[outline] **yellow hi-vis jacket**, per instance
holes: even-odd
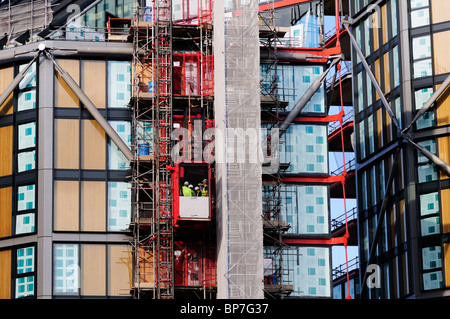
[[[183,196],[192,196],[192,192],[190,188],[186,186],[183,186],[182,189]]]

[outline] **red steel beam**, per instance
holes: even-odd
[[[334,238],[282,238],[282,242],[285,244],[290,245],[347,245],[348,234],[345,235],[340,237]]]
[[[259,6],[259,11],[265,11],[274,8],[274,9],[302,3],[309,2],[312,0],[282,0],[280,1],[275,1],[273,4],[273,8],[271,3],[263,4]]]

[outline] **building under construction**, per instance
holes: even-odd
[[[351,85],[350,40],[343,18],[349,15],[348,1],[320,0],[302,1],[118,0],[0,1],[0,266],[0,298],[146,298],[167,299],[188,297],[229,299],[296,298],[333,298],[331,247],[357,245],[356,218],[348,220],[347,198],[355,198],[355,162],[344,156],[354,151],[351,139],[353,129]],[[353,298],[347,262],[340,273],[347,292],[340,297]],[[332,228],[333,199],[340,199],[342,218]],[[341,157],[342,168],[330,170],[329,153]],[[331,21],[331,28],[325,32],[326,21]]]

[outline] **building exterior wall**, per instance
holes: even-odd
[[[389,298],[393,299],[410,297],[421,298],[446,295],[448,285],[445,250],[447,246],[447,214],[445,204],[447,200],[448,178],[410,144],[400,144],[398,130],[387,113],[354,49],[352,53],[353,66],[355,123],[359,220],[361,277],[366,269],[381,207],[395,154],[399,148],[397,171],[393,177],[392,190],[381,229],[377,248],[370,263],[378,265],[381,272],[381,288],[363,289],[363,298]],[[449,71],[442,53],[446,46],[444,39],[449,29],[447,21],[440,13],[448,5],[443,1],[356,1],[351,1],[351,15],[354,19],[364,12],[368,12],[352,26],[352,31],[400,125],[400,129],[406,128],[416,113],[445,79]],[[414,141],[428,149],[448,163],[448,132],[445,127],[447,119],[447,96],[445,92],[434,105],[409,131]]]
[[[12,95],[12,109],[2,118],[1,127],[5,141],[2,145],[2,153],[8,160],[2,161],[1,191],[2,195],[2,232],[0,241],[2,264],[9,265],[9,273],[1,276],[2,297],[18,298],[22,297],[53,298],[68,296],[76,298],[84,296],[111,297],[130,297],[131,277],[131,251],[128,245],[129,237],[127,230],[131,217],[131,194],[126,182],[127,164],[101,128],[81,106],[77,98],[56,74],[52,62],[41,55]],[[127,105],[129,99],[111,85],[110,77],[123,78],[125,88],[130,85],[131,69],[125,67],[122,73],[115,72],[115,64],[129,63],[130,57],[123,56],[100,59],[93,57],[75,55],[55,58],[82,87],[126,141],[130,132]],[[6,61],[1,64],[2,83],[7,85],[27,60]],[[79,43],[47,43],[47,45],[74,50]],[[117,99],[109,99],[107,93],[113,92],[125,102],[118,109]],[[21,49],[34,49],[35,45],[27,45]]]

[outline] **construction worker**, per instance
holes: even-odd
[[[201,191],[199,187],[197,185],[194,189],[195,193],[195,196],[199,197],[200,195],[201,197]]]
[[[201,196],[205,197],[208,196],[207,181],[205,178],[200,185],[201,192]]]
[[[190,195],[188,195],[192,197],[195,196],[195,192],[192,184],[188,184],[190,185],[188,186],[190,191]]]
[[[189,183],[187,180],[182,187],[182,192],[183,196],[192,196],[192,193],[190,188],[189,187]]]

